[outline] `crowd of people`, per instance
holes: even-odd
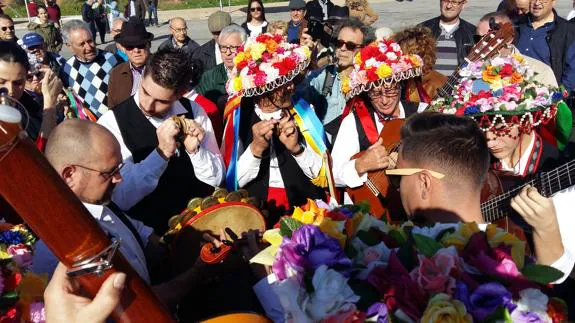
[[[201,290],[205,273],[193,269],[175,274],[163,267],[169,257],[158,239],[168,231],[170,218],[185,209],[191,197],[211,195],[215,188],[245,189],[263,203],[268,228],[309,199],[337,200],[344,204],[360,202],[344,191],[372,185],[369,173],[389,171],[390,182],[397,182],[402,211],[387,219],[421,219],[425,223],[460,221],[486,223],[480,207],[482,186],[489,170],[507,171],[523,179],[572,159],[575,152],[570,140],[575,86],[575,22],[564,19],[554,10],[555,0],[504,0],[496,12],[486,13],[475,25],[460,18],[467,0],[439,0],[439,16],[385,36],[369,27],[379,17],[365,1],[346,0],[346,6],[336,6],[328,0],[289,0],[290,21],[267,21],[262,0],[248,0],[246,23],[234,24],[229,13],[218,11],[209,16],[207,25],[214,38],[201,45],[189,37],[185,18],[177,17],[169,21],[171,36],[152,54],[151,42],[155,37],[145,27],[157,24],[157,1],[130,0],[125,18],[115,18],[109,27],[115,41],[104,50],[96,49],[96,32],[103,44],[107,18],[101,0],[98,7],[88,0],[82,10],[82,19],[60,23],[60,17],[49,10],[50,3],[36,6],[38,20],[28,26],[31,32],[16,40],[12,18],[0,14],[0,86],[21,103],[28,116],[26,131],[64,181],[108,234],[122,240],[120,251],[161,300],[175,312],[186,297]],[[575,193],[573,186],[551,197],[528,186],[511,201],[520,221],[530,227],[532,251],[538,263],[558,268],[564,275],[556,282],[558,290],[569,289],[575,258],[575,241],[569,200]],[[59,319],[71,312],[80,320],[96,306],[73,310],[56,301],[71,290],[63,269],[44,242],[37,242],[32,270],[55,275],[47,293],[48,318]],[[252,264],[249,297],[260,300],[250,310],[262,312],[278,323],[286,319],[264,270]],[[497,49],[472,61],[468,58],[473,48],[510,24],[514,33]],[[104,283],[102,294],[109,292],[109,301],[100,293],[93,303],[117,301],[125,278],[115,274]],[[384,143],[386,127],[394,119],[407,119],[401,130],[394,134],[402,143],[395,151]],[[503,89],[506,77],[525,87],[533,87],[532,98]],[[492,97],[506,97],[514,106],[501,113]],[[64,60],[58,53],[64,44],[74,55]],[[101,312],[107,315],[114,307],[101,305]],[[575,314],[572,295],[565,299]],[[481,109],[465,105],[476,99]],[[145,22],[147,9],[155,15]],[[474,83],[476,74],[484,79]]]

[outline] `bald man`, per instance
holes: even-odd
[[[99,124],[83,120],[66,120],[54,129],[49,137],[45,152],[45,156],[62,179],[81,201],[85,207],[111,239],[122,241],[119,250],[138,274],[147,282],[151,281],[149,267],[152,272],[169,262],[164,247],[160,246],[158,237],[153,233],[153,229],[138,221],[132,219],[111,202],[112,192],[115,185],[123,180],[119,171],[122,167],[122,157],[120,145],[112,133]],[[201,268],[192,267],[169,281],[152,287],[157,297],[170,307],[177,305],[183,297],[205,279],[204,273]],[[38,273],[52,275],[57,267],[58,260],[41,239],[35,246],[32,271]]]
[[[187,33],[187,26],[186,22],[183,18],[179,17],[173,17],[169,22],[171,36],[159,46],[158,51],[167,50],[179,50],[184,52],[187,56],[191,58],[195,50],[200,47],[199,44],[190,38]]]

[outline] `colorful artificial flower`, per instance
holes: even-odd
[[[311,56],[311,52],[307,47],[296,44],[291,44],[286,42],[281,35],[262,34],[258,36],[249,38],[244,45],[240,48],[234,60],[234,68],[229,78],[226,88],[229,95],[232,96],[240,94],[247,97],[261,95],[282,86],[292,80],[299,74],[306,69],[309,64]]]
[[[557,115],[557,106],[563,101],[565,91],[561,88],[546,86],[539,83],[534,79],[535,74],[520,55],[515,54],[510,56],[499,56],[489,59],[472,62],[460,70],[461,79],[454,87],[452,95],[446,98],[440,98],[432,102],[429,110],[445,113],[471,117],[477,121],[483,131],[491,131],[498,135],[504,135],[508,134],[510,126],[519,126],[519,130],[524,133],[528,133],[532,129],[548,122]],[[508,127],[499,127],[500,123]]]
[[[443,293],[438,293],[430,299],[427,307],[420,321],[422,323],[433,323],[437,322],[456,323],[472,323],[473,321],[472,317],[467,311],[465,305],[461,302],[452,298],[451,296]]]
[[[408,79],[421,75],[422,59],[416,55],[408,55],[403,53],[400,47],[394,40],[386,39],[387,40],[376,41],[362,48],[354,57],[354,67],[349,76],[344,77],[342,88],[347,100],[361,93],[383,85]]]

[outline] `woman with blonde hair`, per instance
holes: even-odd
[[[446,83],[448,78],[437,71],[433,70],[436,59],[436,48],[437,42],[430,28],[417,26],[402,30],[394,35],[393,37],[401,47],[402,51],[406,54],[414,54],[420,56],[423,60],[422,76],[415,79],[407,83],[406,90],[406,97],[412,102],[422,102],[429,103],[436,94],[438,90]]]

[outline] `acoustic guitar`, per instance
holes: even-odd
[[[492,172],[488,177],[482,193],[482,200],[486,200],[481,205],[481,212],[485,221],[491,223],[496,223],[501,227],[507,231],[516,234],[520,239],[524,237],[524,231],[530,232],[531,228],[525,223],[520,223],[522,219],[514,216],[514,212],[510,206],[510,199],[519,193],[526,185],[530,185],[536,188],[542,196],[549,197],[565,189],[575,185],[575,159],[547,172],[540,172],[522,183],[506,190],[505,187],[514,180],[517,182],[517,178],[506,174],[502,176],[495,176]]]

